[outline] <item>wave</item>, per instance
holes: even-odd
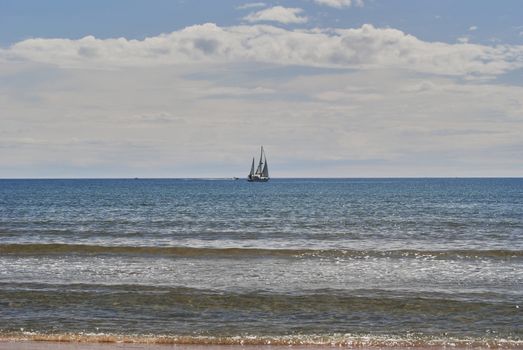
[[[255,346],[315,346],[326,347],[341,346],[355,348],[422,348],[445,347],[470,348],[497,348],[502,349],[519,348],[523,347],[523,340],[498,338],[479,338],[437,337],[418,335],[394,336],[378,335],[353,335],[349,334],[315,335],[263,336],[254,336],[244,335],[219,337],[205,336],[146,335],[109,334],[99,333],[57,333],[49,334],[33,332],[10,332],[8,333],[0,333],[0,341],[34,341],[53,342],[122,344],[187,345],[214,345],[218,346],[229,345],[242,346],[246,345]]]
[[[295,258],[333,258],[337,259],[348,258],[423,258],[446,259],[510,259],[523,257],[523,250],[505,250],[501,249],[480,250],[476,249],[466,250],[417,250],[409,249],[387,250],[363,250],[341,249],[288,249],[254,248],[233,247],[229,248],[173,246],[168,247],[148,246],[116,246],[56,243],[58,244],[0,244],[0,254],[8,255],[52,255],[75,254],[95,255],[102,254],[129,255],[158,255],[178,257],[192,257],[196,258],[215,257],[230,258],[241,257],[245,258],[268,257]]]
[[[118,342],[163,344],[226,345],[299,345],[365,347],[414,347],[435,346],[523,347],[522,331],[517,328],[519,323],[518,298],[507,298],[502,295],[469,295],[408,293],[372,290],[347,291],[335,290],[313,291],[295,294],[260,291],[232,292],[193,289],[184,287],[165,287],[130,285],[117,286],[84,284],[68,285],[0,284],[0,339],[44,341],[85,342]],[[98,326],[108,333],[98,334]]]

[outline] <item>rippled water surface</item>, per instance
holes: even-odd
[[[486,345],[523,345],[523,179],[275,179],[265,183],[225,180],[0,180],[0,334],[109,334],[216,339],[291,339],[288,343],[322,339],[327,343],[362,337],[366,339],[414,339],[423,345],[437,340],[445,344],[458,340]]]

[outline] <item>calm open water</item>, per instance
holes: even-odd
[[[0,180],[0,336],[109,334],[136,337],[165,337],[189,342],[314,343],[403,345],[458,344],[486,346],[523,346],[523,179],[274,179],[267,183],[226,180]]]

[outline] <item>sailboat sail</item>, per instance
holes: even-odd
[[[256,172],[256,174],[261,175],[262,171],[263,163],[263,145],[261,148],[260,158],[258,166]]]
[[[265,160],[265,162],[262,173],[262,177],[267,177],[268,179],[269,175],[268,170],[267,160]]]
[[[264,152],[263,146],[261,146],[260,157],[258,165],[255,172],[254,169],[255,160],[253,157],[253,159],[250,172],[247,179],[251,182],[265,182],[269,180],[269,176],[268,169],[267,160],[266,156]]]

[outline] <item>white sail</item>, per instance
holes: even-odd
[[[262,173],[263,165],[263,146],[261,146],[261,150],[259,163],[256,171],[257,172],[255,173],[260,175]]]
[[[267,179],[269,177],[268,168],[267,160],[265,158],[265,162],[262,173],[262,177],[266,177]]]
[[[253,157],[251,168],[249,175],[250,176],[254,175],[254,168],[255,158]]]

